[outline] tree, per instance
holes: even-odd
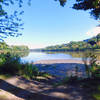
[[[96,42],[92,40],[91,39],[88,43],[92,45],[92,46],[96,44]]]
[[[22,21],[20,17],[21,13],[22,15],[24,11],[15,11],[11,14],[10,14],[4,9],[5,5],[7,8],[7,6],[11,6],[15,4],[18,4],[20,9],[23,5],[23,1],[25,0],[0,0],[0,40],[2,40],[7,37],[10,36],[18,36],[22,34],[18,32],[20,31],[18,30],[23,29],[22,26],[23,25]],[[91,15],[94,16],[95,19],[99,19],[100,17],[100,0],[76,0],[76,3],[72,5],[74,6],[72,8],[79,10],[91,10]],[[54,1],[59,1],[61,6],[64,6],[66,4],[67,0],[56,0]],[[27,0],[30,5],[30,1],[32,0]]]
[[[97,38],[97,42],[99,42],[100,40],[100,33],[95,37]]]
[[[76,0],[76,3],[72,5],[74,6],[72,8],[76,9],[77,10],[86,10],[84,11],[89,10],[91,11],[90,14],[96,19],[100,19],[100,0]],[[59,0],[61,7],[62,6],[64,6],[67,1],[68,0]],[[58,1],[58,0],[54,0],[57,1]]]
[[[13,13],[9,14],[4,8],[8,6],[9,6],[9,7],[13,5],[18,4],[18,5],[20,9],[23,5],[23,0],[0,0],[0,40],[4,40],[3,39],[8,37],[9,36],[16,36],[16,37],[22,34],[19,32],[19,30],[24,28],[22,28],[23,24],[23,23],[20,17],[20,15],[22,15],[24,11],[14,11]],[[29,1],[30,3],[30,0]]]

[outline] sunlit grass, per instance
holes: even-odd
[[[9,75],[11,74],[7,74],[3,75],[0,75],[0,79],[6,80],[7,79],[13,76]]]
[[[95,93],[97,94],[93,94],[93,96],[95,99],[96,100],[100,100],[100,93]]]
[[[47,78],[49,78],[53,77],[48,73],[44,73],[40,75]]]
[[[7,100],[7,96],[5,95],[0,95],[0,100]]]
[[[98,86],[97,90],[98,92],[93,94],[93,96],[96,100],[100,100],[100,86]]]

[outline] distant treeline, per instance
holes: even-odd
[[[98,34],[98,35],[89,39],[83,40],[84,41],[79,41],[75,42],[77,41],[72,41],[68,43],[60,45],[50,46],[47,47],[43,49],[40,50],[43,51],[79,51],[92,50],[99,50],[100,48],[100,34]]]
[[[13,51],[11,52],[15,51],[19,52],[20,51],[29,51],[29,50],[28,46],[20,45],[22,46],[10,46],[8,45],[4,42],[0,42],[0,52],[4,52],[5,51],[9,52]]]

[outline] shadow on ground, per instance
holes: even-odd
[[[10,93],[20,98],[22,98],[26,100],[61,100],[61,98],[54,97],[42,94],[38,93],[33,93],[24,89],[20,88],[8,83],[8,82],[5,81],[0,79],[0,85],[1,83],[0,88],[1,89]],[[0,100],[1,100],[1,99],[0,98]]]
[[[0,79],[0,89],[1,89],[10,93],[14,95],[19,98],[22,98],[22,100],[24,99],[25,100],[94,100],[90,97],[91,96],[84,92],[83,89],[77,85],[75,86],[70,85],[66,86],[59,86],[54,88],[54,87],[47,85],[46,84],[42,82],[43,83],[35,81],[30,81],[23,78],[19,78],[18,82],[17,80],[16,86],[12,84]],[[22,87],[21,89],[20,85],[26,85],[27,83],[27,87]],[[6,99],[4,100],[9,100],[7,99]],[[15,100],[17,100],[16,98]]]
[[[53,83],[58,81],[55,81],[60,79],[58,77],[56,80],[56,77],[52,79],[46,80],[37,81],[35,80],[28,80],[22,77],[13,77],[13,78],[6,80],[1,80],[0,78],[0,89],[8,92],[14,95],[19,98],[21,98],[25,100],[93,100],[88,92],[78,84],[73,85],[75,84],[74,83],[71,85],[63,85],[55,87],[56,86],[50,85]],[[56,74],[57,72],[60,76],[61,74],[61,73],[65,72],[64,75],[66,72],[66,70],[73,69],[76,67],[74,66],[80,66],[79,71],[84,70],[84,66],[83,64],[69,63],[62,63],[64,64],[58,63],[60,64],[49,64],[51,65],[43,64],[37,64],[40,69],[44,70],[42,71],[48,70],[46,71],[51,71]],[[71,73],[70,70],[69,73]],[[16,98],[15,100],[17,100]]]

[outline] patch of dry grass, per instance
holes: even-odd
[[[0,79],[6,80],[7,79],[11,77],[11,75],[6,74],[4,75],[0,75]]]
[[[5,95],[0,95],[0,100],[7,100],[7,96]]]

